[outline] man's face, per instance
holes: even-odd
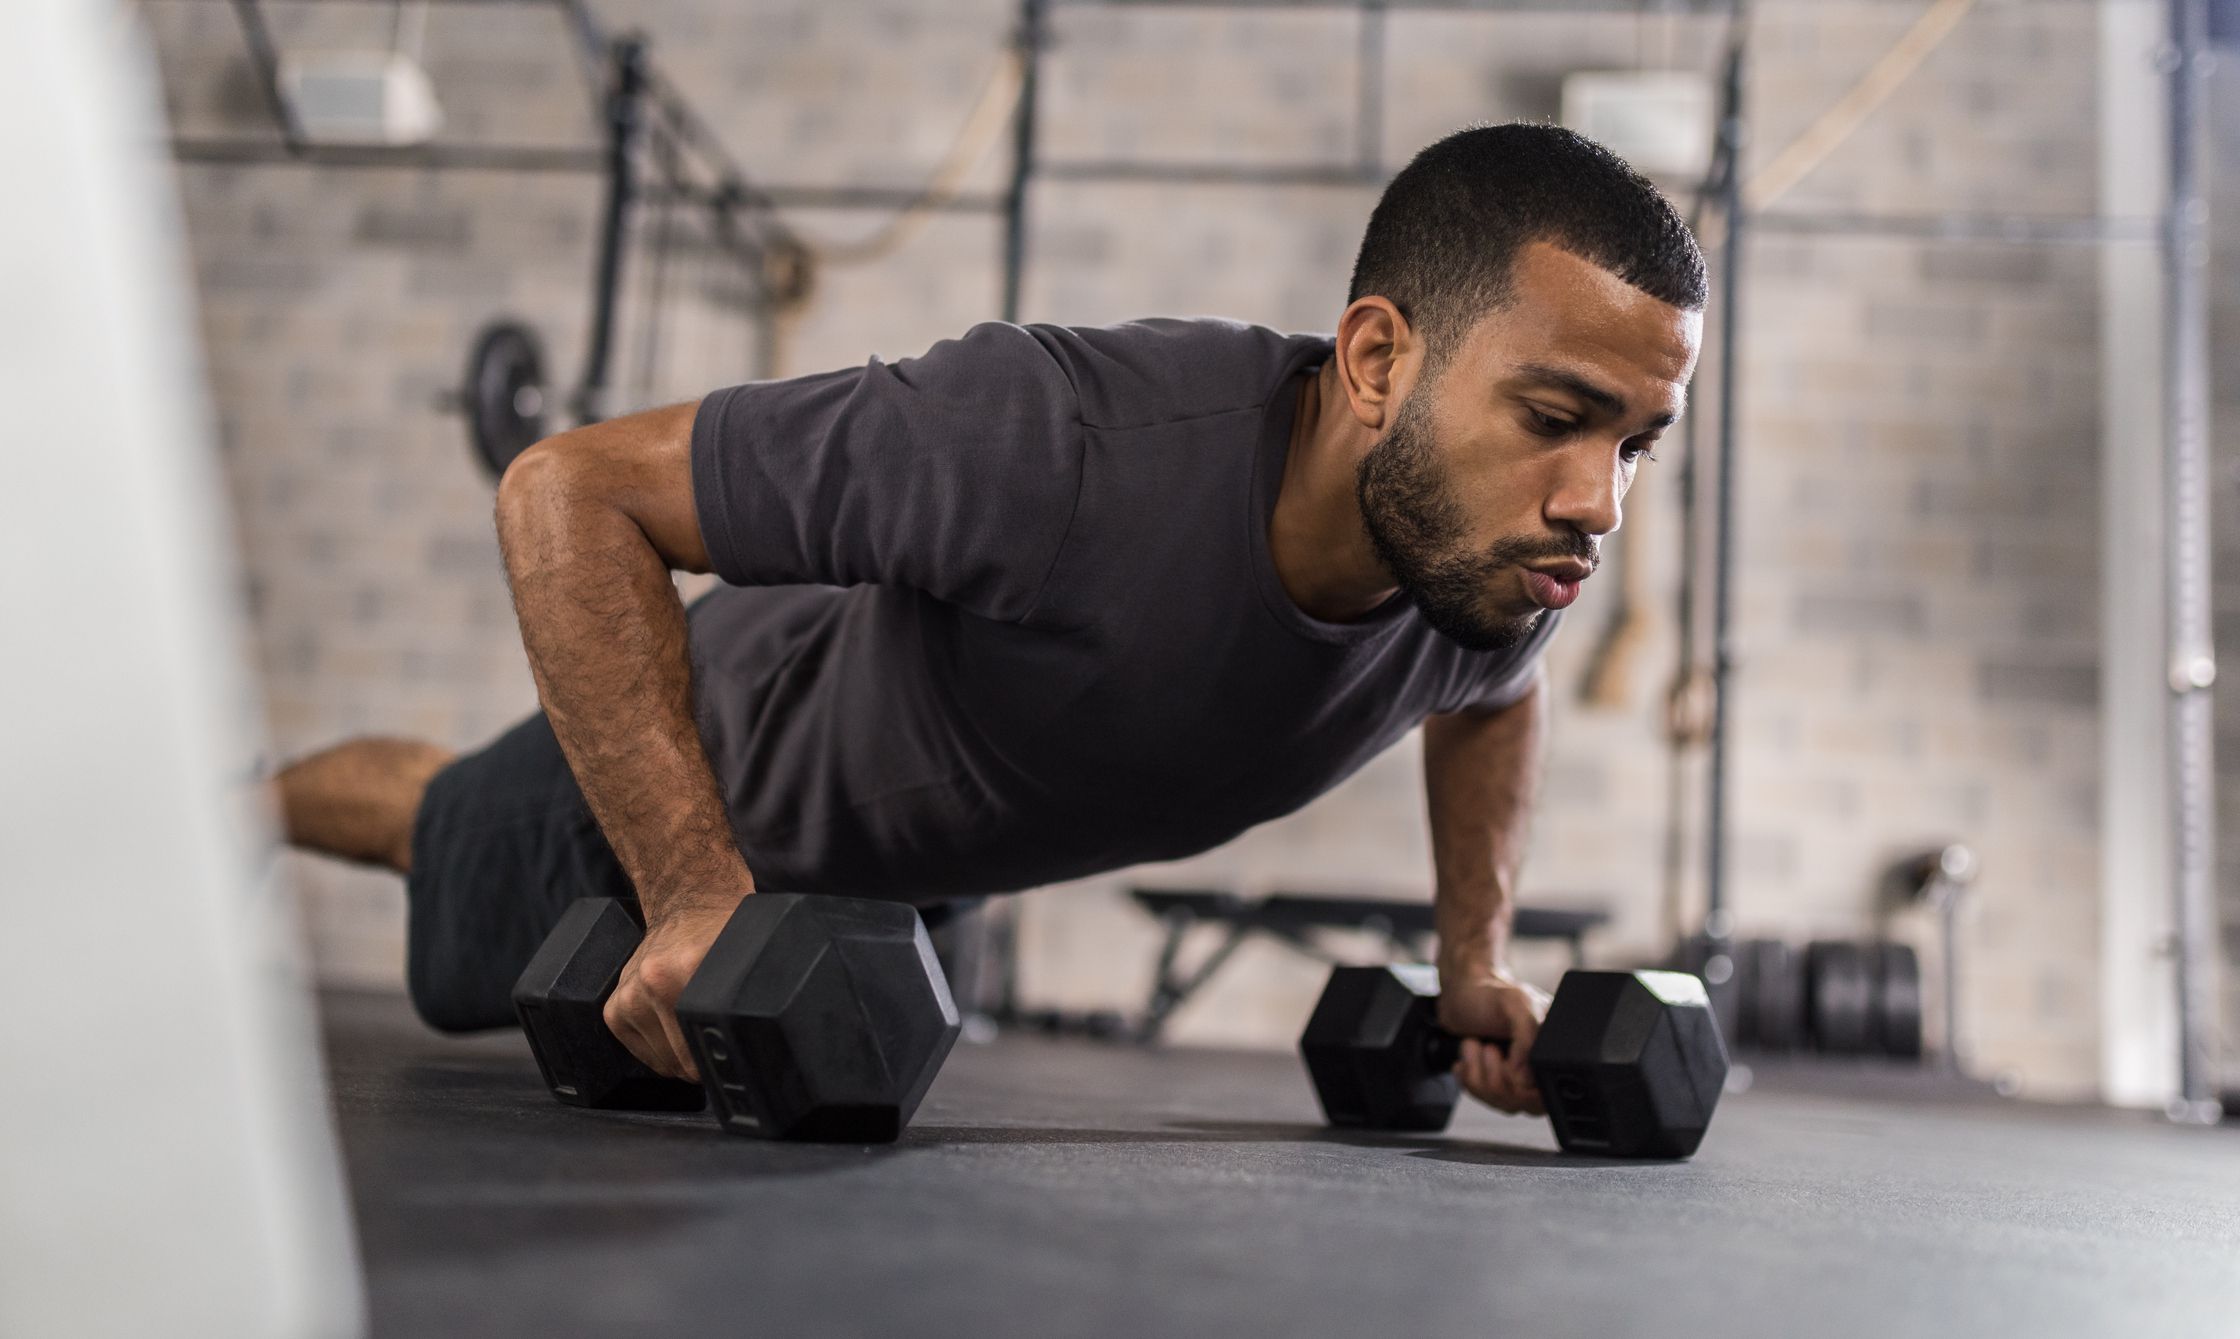
[[[1669,306],[1594,265],[1551,245],[1535,242],[1519,252],[1512,271],[1512,299],[1454,342],[1443,365],[1420,378],[1357,470],[1357,495],[1370,542],[1402,591],[1436,630],[1471,650],[1513,647],[1534,628],[1545,609],[1568,605],[1599,560],[1599,537],[1614,532],[1639,462],[1681,409],[1700,339],[1701,315]]]

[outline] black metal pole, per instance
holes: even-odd
[[[1726,881],[1729,691],[1735,659],[1732,631],[1733,550],[1740,278],[1745,212],[1742,194],[1743,88],[1746,17],[1738,5],[1735,32],[1724,71],[1720,141],[1728,162],[1720,190],[1725,224],[1719,291],[1718,460],[1713,517],[1713,692],[1706,828],[1707,877],[1704,934],[1715,943],[1722,943],[1731,932]]]
[[[1021,0],[1020,23],[1017,39],[1021,68],[1021,84],[1014,124],[1014,150],[1010,183],[1006,197],[1001,317],[1007,322],[1018,321],[1025,260],[1027,192],[1035,170],[1037,97],[1040,57],[1045,40],[1046,0]]]
[[[279,87],[277,51],[257,0],[234,0],[234,8],[263,96],[279,127],[285,144],[292,150],[302,145],[304,138],[293,109]]]
[[[608,39],[584,0],[558,0],[558,5],[574,39],[579,56],[591,67],[601,62],[609,47]]]
[[[1386,0],[1362,0],[1357,39],[1356,165],[1362,176],[1380,180],[1385,116],[1385,22]]]
[[[1686,938],[1685,892],[1689,857],[1686,840],[1690,825],[1687,780],[1695,740],[1675,728],[1696,669],[1696,595],[1700,568],[1699,526],[1702,471],[1698,461],[1700,415],[1691,411],[1681,421],[1682,442],[1678,489],[1680,512],[1680,579],[1676,593],[1674,614],[1678,634],[1677,673],[1672,691],[1680,700],[1668,703],[1667,828],[1664,855],[1664,903],[1675,938]],[[1691,380],[1689,405],[1695,404],[1695,388]]]
[[[645,41],[638,36],[617,38],[610,47],[612,78],[607,105],[607,188],[599,247],[593,277],[593,314],[586,355],[573,406],[579,424],[596,422],[604,418],[609,365],[629,213],[636,189],[634,152],[641,119],[645,77]]]

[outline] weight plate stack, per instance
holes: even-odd
[[[1742,1012],[1748,1026],[1747,1043],[1764,1052],[1779,1054],[1793,1051],[1804,1043],[1806,1032],[1804,974],[1804,956],[1787,943],[1767,938],[1744,941],[1738,948],[1739,977],[1744,993]]]
[[[1754,1049],[1757,1026],[1756,1007],[1755,965],[1752,953],[1753,940],[1735,941],[1732,949],[1734,1005],[1731,1024],[1724,1033],[1732,1050]]]
[[[1873,945],[1876,1047],[1884,1054],[1901,1059],[1918,1059],[1923,1055],[1922,994],[1920,963],[1913,948],[1905,944],[1886,942]]]
[[[1825,1054],[1855,1055],[1867,1052],[1877,1040],[1874,1019],[1874,985],[1867,951],[1859,944],[1847,941],[1816,941],[1808,947],[1806,969],[1809,1029],[1814,1048]]]
[[[1740,1036],[1743,1023],[1740,1014],[1743,1002],[1736,949],[1731,941],[1721,942],[1699,933],[1683,940],[1667,963],[1671,969],[1694,975],[1702,981],[1723,1038]]]

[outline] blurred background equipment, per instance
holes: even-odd
[[[261,72],[269,75],[264,93],[288,144],[393,147],[426,144],[440,131],[444,120],[428,75],[418,59],[428,13],[425,1],[391,0],[392,23],[386,48],[275,51],[262,12],[254,0],[245,0],[236,8],[245,38]]]
[[[424,69],[408,55],[392,52],[308,52],[295,54],[279,66],[278,79],[290,119],[306,142],[336,144],[375,144],[393,147],[426,143],[441,129],[442,115]]]
[[[1959,1014],[1962,940],[1958,926],[1965,896],[1977,877],[1978,863],[1974,850],[1966,845],[1954,843],[1928,849],[1895,862],[1884,874],[1885,901],[1895,909],[1915,903],[1929,908],[1936,917],[1938,959],[1941,964],[1941,1023],[1938,1059],[1942,1068],[1954,1074],[1965,1073],[1962,1029]]]
[[[187,162],[295,161],[337,168],[414,166],[432,170],[596,172],[604,179],[586,350],[568,409],[575,427],[610,416],[613,366],[639,213],[651,209],[637,382],[629,408],[647,407],[660,376],[660,353],[680,205],[700,216],[697,249],[730,261],[745,286],[735,307],[756,325],[758,374],[779,375],[787,317],[808,300],[819,265],[864,265],[894,253],[930,218],[949,210],[1022,210],[1020,188],[999,206],[991,197],[964,199],[960,184],[993,143],[1025,95],[1027,32],[999,58],[965,124],[926,181],[913,191],[767,192],[751,183],[712,124],[654,63],[643,32],[610,33],[582,0],[524,0],[560,16],[585,72],[605,141],[579,149],[436,143],[444,121],[420,58],[431,0],[390,0],[394,18],[388,50],[281,50],[273,37],[265,0],[233,0],[241,39],[280,140],[230,137],[176,139],[173,151]],[[502,316],[476,342],[465,387],[437,402],[464,411],[475,453],[497,472],[525,447],[510,446],[524,431],[545,429],[543,410],[525,411],[493,389],[520,376],[523,337],[536,338],[530,325]],[[876,231],[845,241],[805,239],[778,217],[781,196],[790,202],[892,211]],[[1007,311],[1015,310],[1017,282],[1006,283]]]
[[[1694,181],[1704,179],[1712,169],[1715,143],[1715,92],[1711,79],[1690,72],[1636,70],[1579,72],[1567,76],[1562,83],[1561,123],[1600,143],[1644,173],[1655,177]]]
[[[255,681],[243,663],[238,593],[169,180],[144,152],[155,124],[149,56],[118,8],[75,0],[28,0],[10,7],[0,54],[0,161],[24,190],[0,217],[0,290],[9,296],[0,336],[0,393],[8,404],[11,480],[0,492],[0,601],[18,635],[0,673],[0,900],[11,950],[0,997],[0,1334],[46,1339],[157,1334],[233,1339],[356,1335],[363,1323],[359,1274],[297,943],[296,909],[277,873],[255,768],[263,732]]]
[[[547,435],[547,391],[541,341],[527,325],[501,319],[486,326],[475,343],[467,365],[463,403],[475,452],[494,478],[501,475],[516,457]]]

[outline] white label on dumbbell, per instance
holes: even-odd
[[[727,1118],[731,1123],[760,1128],[760,1122],[742,1085],[731,1083],[720,1084]]]
[[[1390,969],[1395,977],[1399,978],[1413,992],[1420,995],[1436,995],[1438,991],[1438,980],[1436,968],[1429,964],[1393,964]]]
[[[1704,984],[1700,978],[1690,973],[1656,970],[1644,970],[1635,973],[1636,978],[1662,1002],[1671,1005],[1685,1005],[1708,1006],[1708,999]]]

